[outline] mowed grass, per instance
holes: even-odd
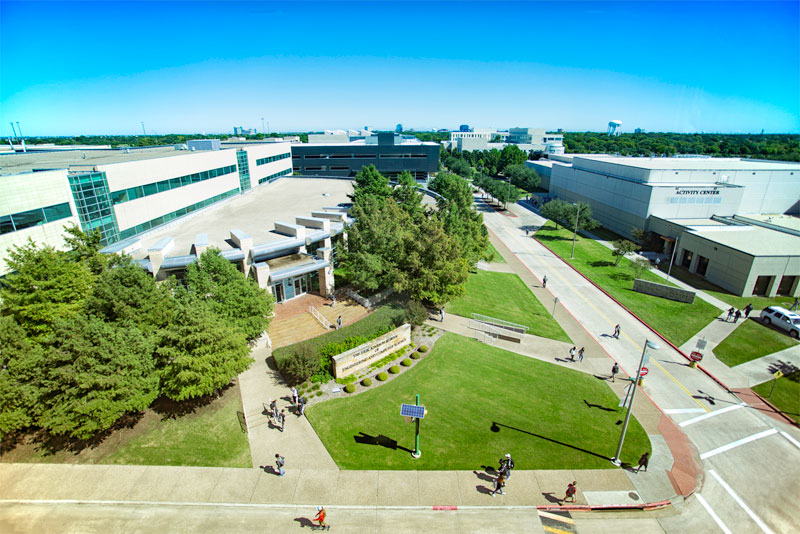
[[[575,259],[569,259],[572,243],[572,231],[561,228],[555,230],[551,222],[535,233],[538,239],[562,258],[580,271],[655,329],[676,346],[680,346],[717,317],[721,311],[697,297],[692,305],[632,291],[634,272],[631,267],[632,262],[624,257],[615,267],[611,250],[593,240],[578,236],[575,251]],[[666,283],[663,279],[649,272],[643,272],[639,278],[659,283]]]
[[[493,257],[490,263],[499,263],[506,264],[507,262],[499,252],[493,245],[494,244],[489,243],[487,250],[487,255],[492,255]]]
[[[237,388],[229,388],[221,398],[191,414],[171,419],[164,419],[153,425],[143,433],[123,444],[113,453],[102,459],[100,463],[113,464],[234,467],[250,468],[252,464],[247,434],[242,431],[238,413],[242,411],[241,397]]]
[[[795,346],[798,342],[783,333],[766,326],[754,319],[748,319],[713,349],[714,355],[730,367],[734,366]]]
[[[331,400],[308,408],[306,414],[335,461],[341,469],[422,470],[455,470],[478,469],[483,465],[495,465],[502,454],[511,453],[518,469],[596,469],[613,468],[608,459],[615,453],[621,427],[616,424],[624,415],[617,407],[619,400],[605,382],[592,376],[515,354],[447,332],[436,344],[430,354],[405,373],[390,382],[355,396]],[[420,426],[422,456],[414,461],[410,454],[414,447],[415,423],[406,423],[400,412],[400,403],[414,403],[417,393],[428,412]],[[623,462],[634,463],[650,446],[646,433],[637,420],[631,419],[622,455]],[[397,449],[379,443],[389,444],[396,440]]]
[[[469,318],[473,312],[530,327],[528,333],[569,343],[571,340],[517,274],[480,271],[471,274],[467,283],[465,295],[450,302],[446,308],[448,312]]]
[[[796,422],[800,423],[800,371],[796,371],[777,380],[774,391],[771,398],[766,399],[771,403],[777,407]],[[773,380],[768,381],[751,388],[756,392],[763,397],[767,398],[773,386]]]

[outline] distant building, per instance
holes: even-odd
[[[397,133],[402,133],[403,131],[403,125],[400,123],[399,122],[396,126],[395,131]]]
[[[257,133],[255,129],[246,129],[241,126],[237,126],[233,127],[234,135],[254,135]]]
[[[468,124],[463,124],[459,126],[459,131],[462,132],[468,132],[472,131],[469,126]]]
[[[532,151],[550,154],[564,154],[563,138],[563,134],[548,134],[544,128],[510,128],[507,136],[506,143],[519,145],[519,148],[526,152]]]
[[[645,130],[641,128],[635,128],[634,133],[637,134],[645,133]]]
[[[187,145],[187,149],[192,151],[199,150],[220,150],[221,144],[219,139],[204,139],[200,140],[188,140],[186,144]]]

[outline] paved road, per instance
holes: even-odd
[[[484,212],[486,226],[540,279],[547,274],[547,289],[586,329],[627,374],[635,373],[646,338],[659,342],[661,349],[651,352],[650,371],[641,390],[685,432],[703,462],[705,477],[702,489],[696,496],[705,513],[693,514],[691,527],[728,532],[797,532],[800,528],[798,505],[800,498],[800,431],[768,417],[746,406],[700,371],[689,368],[684,357],[661,341],[640,322],[533,239],[525,236],[525,229],[534,229],[544,223],[543,219],[519,206],[512,206],[512,217],[489,209]],[[621,324],[622,334],[618,340],[611,336],[615,324]]]

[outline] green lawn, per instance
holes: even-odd
[[[798,343],[787,335],[762,324],[751,317],[735,330],[718,345],[713,349],[714,355],[730,367],[738,365],[794,346]]]
[[[500,263],[504,264],[507,263],[503,257],[490,242],[487,249],[487,255],[492,255],[493,257],[491,263]]]
[[[448,312],[469,318],[473,312],[530,327],[528,333],[570,343],[570,339],[517,274],[480,271],[471,274],[467,283],[465,295],[450,302],[446,308]]]
[[[800,371],[796,371],[777,380],[773,394],[768,400],[796,422],[800,423]],[[751,388],[764,398],[769,395],[773,385],[773,380],[771,380]]]
[[[518,469],[593,469],[614,468],[608,459],[615,454],[621,426],[617,424],[623,414],[617,407],[619,400],[605,382],[592,376],[515,354],[448,332],[438,340],[431,353],[408,371],[390,382],[355,396],[337,399],[310,406],[305,413],[335,461],[341,469],[438,470],[480,469],[481,465],[495,465],[502,454],[511,453]],[[421,458],[415,460],[409,455],[414,446],[414,424],[405,422],[399,414],[401,403],[413,403],[417,393],[429,413],[421,423]],[[637,420],[631,419],[622,455],[625,462],[634,463],[650,446],[646,433]],[[391,447],[391,441],[396,440],[396,450]]]
[[[614,265],[615,258],[611,254],[611,250],[590,239],[578,236],[575,251],[575,259],[569,259],[572,242],[572,232],[562,228],[554,230],[552,224],[548,224],[536,233],[537,238],[562,258],[575,267],[650,325],[675,345],[680,346],[714,319],[719,313],[718,309],[696,297],[692,305],[636,292],[632,290],[634,274],[629,260],[622,258],[618,266]],[[663,279],[650,272],[644,272],[639,278],[659,283],[664,283]]]
[[[198,409],[196,413],[159,421],[144,432],[117,448],[115,452],[103,458],[99,463],[112,464],[195,466],[236,467],[251,468],[252,464],[248,439],[240,424],[239,414],[242,410],[241,398],[237,388],[229,388],[222,397],[210,405]]]

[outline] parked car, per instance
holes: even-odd
[[[800,338],[800,315],[778,306],[771,306],[762,310],[760,317],[762,322],[766,325],[773,325],[788,332],[790,336],[796,339]]]

